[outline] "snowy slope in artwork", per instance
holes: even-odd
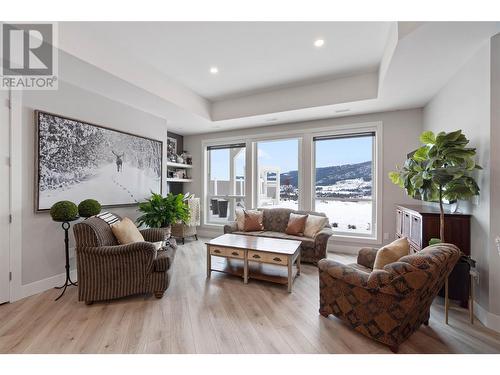
[[[102,202],[106,202],[106,205],[116,205],[129,203],[133,204],[141,201],[150,196],[150,192],[158,192],[159,178],[151,174],[147,174],[137,168],[124,163],[122,172],[118,172],[114,163],[110,163],[97,170],[94,175],[76,184],[67,185],[56,189],[48,189],[40,192],[40,206],[49,208],[56,202],[62,200],[70,200],[77,204],[83,199],[88,198],[92,198]]]

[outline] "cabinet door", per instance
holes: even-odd
[[[422,222],[420,217],[419,216],[411,215],[411,222],[410,239],[420,250],[422,243],[421,245]]]
[[[402,235],[405,237],[410,238],[411,222],[411,217],[410,213],[407,212],[403,212],[403,230]]]
[[[399,209],[397,209],[396,216],[396,235],[399,237],[397,238],[401,237],[402,233],[403,211]]]

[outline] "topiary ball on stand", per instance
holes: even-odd
[[[78,219],[78,208],[74,202],[68,201],[59,201],[52,206],[50,210],[50,215],[54,221],[62,222],[66,222],[73,221]]]
[[[100,213],[101,211],[101,204],[97,201],[93,199],[87,199],[83,201],[78,205],[78,212],[80,217],[88,218],[89,217],[94,216]]]

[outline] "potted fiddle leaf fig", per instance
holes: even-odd
[[[397,170],[389,173],[391,181],[405,190],[410,197],[426,201],[439,203],[440,213],[440,239],[431,239],[431,243],[444,242],[445,227],[443,201],[449,201],[466,200],[479,194],[480,190],[472,174],[476,170],[482,169],[475,161],[476,149],[467,147],[469,141],[460,129],[449,133],[441,132],[436,135],[431,131],[425,131],[420,136],[420,141],[423,145],[409,155],[403,166]]]
[[[171,224],[179,222],[187,222],[190,217],[190,213],[188,205],[184,200],[184,194],[179,194],[175,195],[170,192],[165,198],[160,194],[153,193],[151,197],[144,202],[140,203],[138,210],[143,214],[137,218],[137,223],[140,225],[145,225],[150,228],[169,228]]]

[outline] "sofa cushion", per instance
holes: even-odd
[[[262,230],[263,228],[262,219],[263,221],[263,214],[261,211],[255,210],[244,210],[244,224],[243,222],[244,230],[245,232]]]
[[[389,264],[397,261],[404,256],[408,255],[410,250],[409,243],[406,237],[404,237],[394,241],[378,250],[375,259],[373,269],[382,269]]]
[[[263,220],[264,230],[268,231],[281,232],[285,233],[287,227],[290,214],[293,210],[285,208],[271,208],[267,209],[262,209],[263,215]]]
[[[241,208],[239,207],[235,209],[235,221],[237,226],[237,230],[239,231],[243,231],[244,229],[244,225],[245,219],[244,210]]]
[[[308,215],[301,215],[293,213],[290,213],[289,219],[285,233],[291,235],[303,236],[307,218],[308,218]]]
[[[308,215],[305,225],[304,234],[304,236],[312,238],[328,224],[328,218],[326,217],[315,215]]]
[[[144,242],[144,238],[135,225],[129,218],[125,217],[119,222],[115,223],[110,226],[112,231],[118,242],[118,243],[123,245],[136,242]]]

